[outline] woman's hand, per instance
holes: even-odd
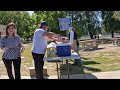
[[[21,49],[20,52],[21,53],[23,53],[25,49],[23,45]]]

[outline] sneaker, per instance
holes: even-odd
[[[76,64],[71,64],[74,65],[78,65]]]

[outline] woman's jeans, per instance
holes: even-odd
[[[74,64],[78,65],[82,65],[83,63],[81,59],[75,59],[74,62]],[[79,46],[77,46],[76,51],[78,54],[79,56]]]
[[[15,79],[13,78],[17,79],[21,79],[20,67],[21,65],[21,58],[19,56],[19,58],[14,60],[10,60],[3,58],[2,58],[6,68],[9,79]],[[12,63],[13,63],[15,75],[15,77],[13,76],[12,69]]]

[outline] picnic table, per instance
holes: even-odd
[[[57,57],[52,57],[54,58],[50,57],[44,57],[44,61],[49,61],[47,62],[54,61],[56,62],[57,72],[58,80],[59,78],[59,72],[58,65],[60,61],[66,60],[67,68],[68,73],[67,71],[68,79],[70,79],[70,78],[69,74],[70,76],[69,69],[69,60],[74,59],[80,59],[80,57],[76,52],[72,52],[71,55],[71,56]]]
[[[99,44],[98,41],[100,40],[93,39],[91,40],[79,41],[81,49],[85,50],[92,49],[97,49]]]
[[[112,38],[112,44],[116,46],[120,46],[120,38]]]

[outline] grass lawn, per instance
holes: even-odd
[[[94,51],[82,52],[80,52],[82,57],[83,57],[84,67],[84,71],[85,73],[100,72],[111,71],[120,70],[120,55],[119,57],[120,53],[120,47],[112,46],[112,44],[107,44],[109,45],[99,45],[104,48],[103,49]]]
[[[83,61],[84,65],[83,64],[82,68],[77,66],[74,66],[70,64],[70,73],[73,74],[87,73],[100,72],[111,71],[120,70],[120,47],[112,46],[112,44],[101,44],[99,47],[100,49],[92,51],[81,51],[79,52]],[[25,57],[23,58],[22,59],[21,74],[24,75],[29,75],[29,67],[32,66],[32,58],[31,51],[32,43],[28,43],[30,44],[25,44],[25,50],[23,54],[22,52],[22,57]],[[45,62],[45,66],[47,66],[49,76],[50,75],[55,75],[56,73],[56,64],[51,62],[52,63]],[[0,51],[0,74],[4,75],[6,74],[6,70],[2,61],[1,58],[2,53]],[[66,66],[64,63],[63,65],[61,65],[60,73],[62,74],[66,74],[67,72],[67,70],[65,70]],[[73,63],[71,60],[70,63]]]

